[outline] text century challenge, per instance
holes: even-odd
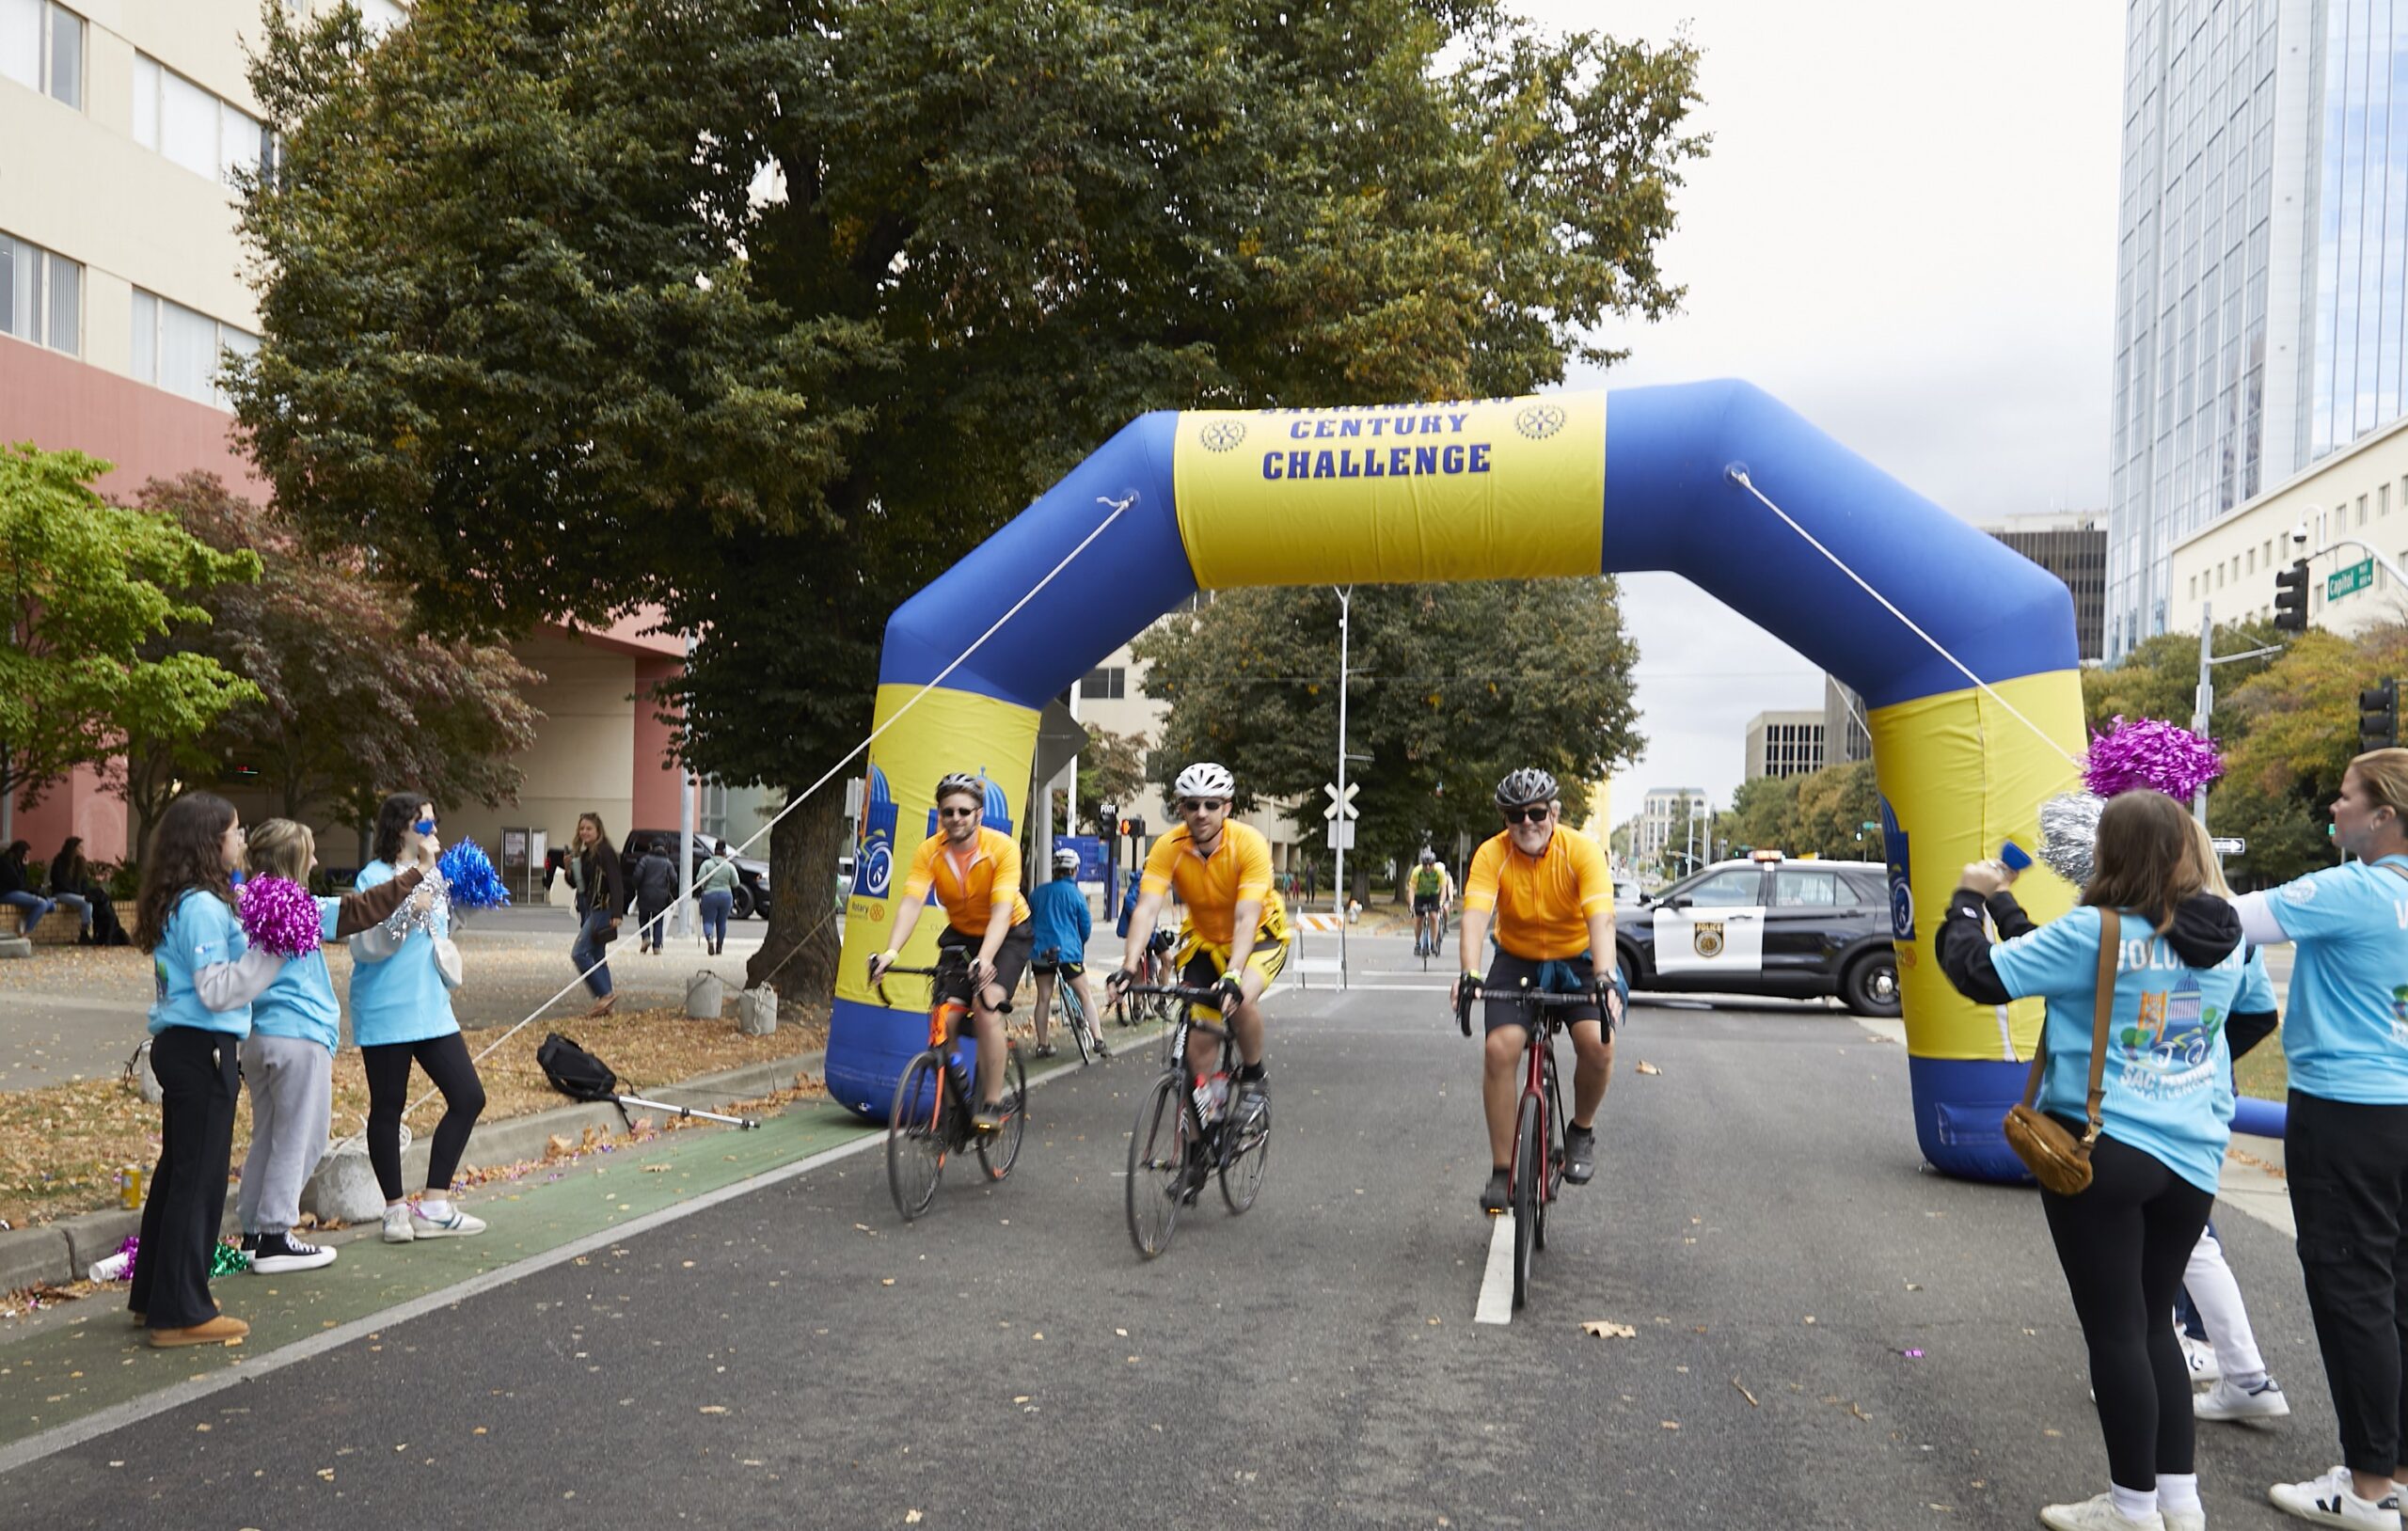
[[[1265,481],[1399,477],[1490,472],[1490,442],[1424,445],[1418,442],[1408,445],[1266,451],[1260,471]],[[1470,417],[1465,412],[1291,420],[1288,433],[1291,439],[1306,440],[1413,435],[1426,438],[1442,433],[1460,434]]]

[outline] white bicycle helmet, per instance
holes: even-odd
[[[981,778],[965,773],[956,772],[942,777],[936,785],[934,800],[941,803],[948,796],[963,793],[971,794],[983,805],[986,799],[986,783]]]
[[[1065,848],[1056,851],[1053,859],[1053,865],[1055,870],[1062,872],[1076,872],[1080,863],[1080,856],[1075,850]]]
[[[1180,797],[1228,799],[1234,795],[1234,778],[1226,766],[1211,762],[1196,762],[1182,770],[1174,783],[1174,794]]]
[[[1532,767],[1515,769],[1500,781],[1496,789],[1495,799],[1499,808],[1511,808],[1552,801],[1559,796],[1559,784],[1554,777],[1546,771]]]

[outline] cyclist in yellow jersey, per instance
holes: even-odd
[[[1443,863],[1439,862],[1433,848],[1425,846],[1419,853],[1418,865],[1410,876],[1410,882],[1417,934],[1417,956],[1425,951],[1435,954],[1439,938],[1439,919],[1451,885]]]
[[[1565,1131],[1566,1181],[1586,1184],[1595,1173],[1594,1117],[1607,1092],[1613,1057],[1611,1027],[1620,1023],[1624,999],[1614,966],[1598,971],[1592,954],[1614,954],[1611,875],[1602,850],[1587,835],[1559,830],[1558,782],[1544,770],[1526,768],[1508,774],[1495,793],[1506,828],[1475,852],[1463,887],[1458,998],[1465,982],[1495,988],[1530,987],[1556,993],[1588,993],[1591,1004],[1567,1008],[1576,1056],[1573,1112]],[[1510,1203],[1509,1176],[1520,1062],[1531,1018],[1527,1006],[1493,997],[1485,1003],[1484,1104],[1494,1166],[1481,1201],[1485,1211],[1501,1212]],[[1497,953],[1485,978],[1481,974],[1482,947],[1494,917]]]
[[[941,779],[935,795],[939,829],[919,846],[905,876],[890,947],[870,958],[869,980],[873,984],[897,962],[932,889],[947,916],[948,926],[939,937],[939,951],[969,956],[973,1022],[976,1040],[977,1129],[994,1132],[1004,1120],[999,1095],[1005,1038],[998,1007],[1008,1002],[1030,961],[1033,946],[1029,906],[1021,892],[1022,858],[1013,837],[982,826],[987,786],[981,779],[958,772]]]
[[[1159,838],[1148,855],[1120,970],[1110,980],[1116,989],[1137,979],[1163,903],[1174,888],[1188,912],[1186,929],[1173,959],[1181,982],[1198,986],[1218,982],[1223,1013],[1238,1044],[1242,1064],[1235,1084],[1238,1097],[1267,1095],[1259,996],[1283,967],[1289,946],[1284,905],[1273,887],[1268,842],[1257,829],[1228,820],[1235,787],[1232,773],[1215,763],[1196,763],[1181,772],[1173,787],[1182,826]]]

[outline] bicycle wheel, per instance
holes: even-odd
[[[1008,1176],[1017,1159],[1024,1134],[1027,1100],[1027,1087],[1024,1065],[1017,1045],[1008,1045],[1003,1066],[1000,1099],[1006,1112],[1002,1124],[994,1133],[977,1135],[974,1144],[982,1165],[990,1180],[1001,1181]]]
[[[1161,1075],[1141,1102],[1131,1140],[1125,1190],[1128,1223],[1133,1242],[1142,1256],[1151,1259],[1167,1250],[1187,1186],[1190,1157],[1197,1148],[1191,1132],[1183,1081],[1175,1071]]]
[[[929,1207],[943,1171],[947,1146],[941,1128],[947,1092],[939,1055],[931,1050],[910,1062],[900,1081],[890,1114],[887,1160],[891,1192],[899,1214],[909,1223]]]
[[[1543,1081],[1545,1098],[1545,1153],[1546,1177],[1534,1220],[1533,1247],[1542,1251],[1545,1248],[1546,1220],[1552,1205],[1561,1194],[1566,1162],[1563,1138],[1566,1119],[1563,1111],[1560,1086],[1553,1049],[1549,1046],[1543,1055]]]
[[[1255,1203],[1266,1171],[1268,1145],[1271,1134],[1271,1106],[1267,1096],[1256,1096],[1245,1111],[1234,1113],[1223,1131],[1233,1135],[1228,1151],[1219,1168],[1219,1179],[1224,1199],[1232,1214],[1243,1214]]]
[[[1066,980],[1056,979],[1050,1007],[1054,1025],[1071,1037],[1077,1049],[1083,1067],[1092,1061],[1090,1038],[1085,1029],[1080,1022],[1077,1002]]]
[[[1539,1214],[1539,1178],[1542,1171],[1540,1102],[1528,1095],[1522,1099],[1517,1129],[1517,1146],[1512,1192],[1513,1210],[1515,1221],[1513,1261],[1513,1305],[1517,1310],[1526,1304],[1531,1254],[1536,1235],[1536,1220]]]

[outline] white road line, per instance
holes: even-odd
[[[1492,1239],[1474,1318],[1477,1323],[1502,1325],[1510,1323],[1513,1314],[1513,1269],[1515,1225],[1514,1215],[1510,1210],[1492,1217]]]

